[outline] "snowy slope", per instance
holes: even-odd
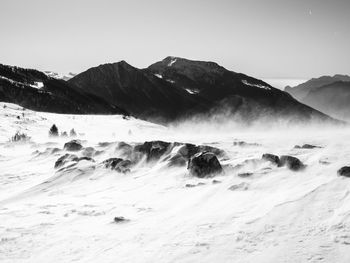
[[[167,128],[135,119],[126,120],[119,116],[64,115],[33,112],[12,104],[0,103],[0,262],[274,262],[350,262],[350,179],[338,177],[336,173],[339,168],[350,163],[350,134],[348,130],[292,130],[264,132],[253,130],[221,130],[201,129],[187,126]],[[215,178],[201,179],[192,177],[184,167],[168,167],[166,157],[155,163],[142,161],[127,174],[123,174],[103,168],[98,164],[109,157],[117,157],[121,154],[116,147],[118,142],[123,141],[133,145],[148,140],[157,140],[187,142],[210,145],[223,149],[227,155],[219,159],[226,173]],[[70,138],[48,138],[47,133],[49,128],[54,122],[61,131],[76,130],[85,147],[93,147],[102,153],[94,158],[96,162],[81,161],[75,168],[58,171],[54,167],[55,161],[67,151],[61,149]],[[284,167],[280,168],[265,162],[247,161],[261,156],[265,152],[294,155],[306,164],[307,168],[301,172],[293,172]],[[25,143],[9,143],[9,138],[17,131],[26,132],[32,141]],[[314,149],[293,149],[295,144],[313,143],[322,147]],[[112,221],[115,216],[122,216],[130,220],[117,224]],[[233,145],[234,140],[257,144],[243,146]],[[251,171],[251,176],[241,177],[237,174]],[[241,169],[233,168],[242,163]]]
[[[76,74],[71,72],[67,73],[59,73],[51,71],[44,71],[45,74],[49,77],[51,77],[57,79],[61,79],[67,81],[75,76]]]

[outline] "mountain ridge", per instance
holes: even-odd
[[[289,93],[294,97],[300,101],[302,101],[312,89],[318,88],[335,82],[342,81],[350,81],[350,76],[343,74],[336,74],[332,76],[325,75],[317,78],[313,78],[309,80],[294,87],[287,86],[285,87],[285,91]]]
[[[126,111],[114,105],[108,104],[101,98],[72,88],[70,84],[63,80],[53,78],[38,70],[28,69],[0,64],[0,101],[18,104],[24,107],[32,110],[59,113],[94,114],[127,114]]]
[[[230,71],[214,62],[206,61],[197,61],[173,56],[169,56],[152,64],[148,68],[139,69],[130,65],[125,61],[103,64],[89,69],[79,74],[68,81],[74,87],[96,95],[127,109],[134,116],[149,120],[160,120],[166,122],[183,119],[197,115],[210,116],[226,112],[228,117],[239,114],[242,118],[248,121],[261,117],[263,113],[276,117],[306,120],[313,117],[324,120],[329,119],[326,115],[296,101],[290,94],[272,87],[263,81],[244,74]]]

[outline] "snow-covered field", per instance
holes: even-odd
[[[225,262],[350,262],[350,178],[337,176],[337,169],[350,164],[350,134],[348,129],[291,129],[270,131],[249,129],[209,129],[186,126],[168,128],[134,119],[125,120],[120,116],[63,115],[33,112],[12,104],[0,103],[0,262]],[[143,160],[131,169],[130,173],[123,174],[102,167],[99,163],[108,158],[121,156],[116,144],[121,141],[134,145],[149,140],[177,141],[211,145],[224,150],[227,155],[219,159],[224,168],[224,174],[212,178],[202,179],[191,176],[185,167],[169,167],[165,157],[154,163],[148,163]],[[93,157],[96,162],[82,161],[72,168],[60,170],[54,168],[55,161],[65,153],[63,146],[70,138],[48,138],[48,130],[54,122],[61,131],[76,130],[85,147],[92,147],[101,153]],[[261,161],[246,161],[261,158],[262,153],[287,154],[296,156],[307,165],[305,170],[296,172]],[[31,141],[24,143],[8,142],[17,130],[31,137]],[[301,145],[307,143],[323,147],[312,149],[295,149],[294,145]],[[120,223],[113,222],[116,216],[126,217],[127,221]],[[243,141],[257,144],[233,145],[233,141]],[[253,174],[244,177],[238,175],[245,172]]]

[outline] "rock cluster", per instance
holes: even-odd
[[[267,153],[262,155],[262,159],[266,161],[268,161],[278,166],[279,167],[287,166],[290,170],[297,171],[303,170],[306,166],[297,158],[292,156],[286,155],[279,157],[276,155],[275,155]]]

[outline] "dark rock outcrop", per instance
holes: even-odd
[[[95,160],[89,157],[80,157],[80,158],[73,154],[69,154],[67,153],[59,158],[55,163],[54,168],[59,168],[65,165],[66,163],[71,162],[75,162],[77,163],[83,160],[89,161],[91,162],[95,162]]]
[[[337,173],[339,176],[350,177],[350,166],[346,166],[341,168],[337,171]]]
[[[280,158],[276,155],[271,154],[267,153],[265,154],[263,154],[262,157],[263,160],[268,161],[277,165],[279,165],[280,161]]]
[[[172,144],[168,142],[160,141],[149,141],[140,145],[136,145],[134,148],[135,151],[146,155],[147,157],[147,161],[157,160],[163,155],[171,149]]]
[[[72,140],[64,144],[64,149],[68,151],[79,151],[84,147],[80,144],[82,143],[78,140]]]
[[[254,143],[250,143],[243,141],[235,141],[234,143],[233,141],[233,146],[239,146],[243,147],[250,146],[260,146],[260,144]]]
[[[308,149],[321,148],[321,147],[309,144],[305,144],[301,146],[297,145],[293,147],[296,149]]]
[[[172,156],[169,160],[169,166],[185,166],[187,164],[188,160],[188,159],[183,156],[182,155],[177,153],[176,155]]]
[[[120,216],[116,216],[118,217],[114,217],[114,222],[117,223],[122,223],[130,221],[131,220],[124,218],[126,217]]]
[[[222,172],[222,168],[220,163],[215,154],[210,152],[202,152],[197,154],[192,157],[191,158],[188,163],[188,169],[192,175],[193,175],[200,178],[206,177],[217,174]]]
[[[70,162],[75,161],[73,162],[78,162],[79,158],[75,155],[71,154],[69,154],[68,153],[64,155],[59,158],[58,159],[55,163],[54,168],[56,168],[56,169],[61,167],[67,163]]]
[[[292,156],[284,155],[280,157],[279,167],[286,166],[291,170],[296,171],[304,170],[305,166],[298,158]]]
[[[249,172],[246,172],[242,173],[238,173],[238,176],[244,178],[249,177],[253,175],[253,173]]]
[[[218,156],[220,156],[224,155],[224,151],[218,148],[210,146],[204,145],[197,145],[186,143],[179,149],[177,153],[184,157],[188,159],[192,157],[194,155],[200,152],[211,152]]]
[[[200,152],[211,152],[215,154],[217,156],[222,156],[225,154],[224,151],[218,148],[205,145],[196,145],[188,143],[183,144],[181,143],[175,143],[175,146],[183,145],[177,150],[176,154],[169,159],[169,166],[184,166],[187,164],[189,159],[196,154]]]
[[[105,168],[108,168],[116,171],[121,173],[125,173],[130,172],[130,168],[132,164],[130,160],[125,160],[121,158],[110,158],[102,162]]]

